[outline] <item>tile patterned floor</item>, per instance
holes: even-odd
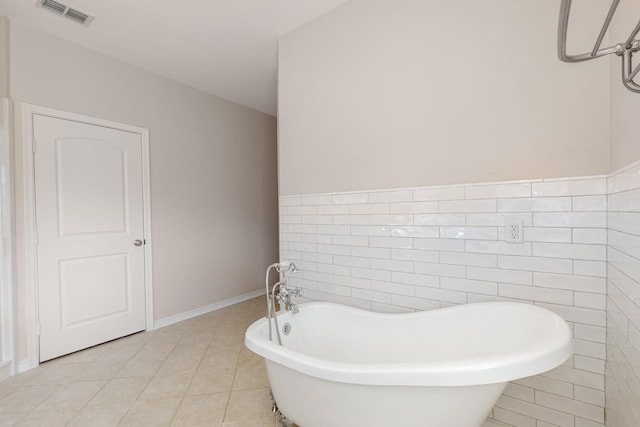
[[[0,426],[39,426],[43,427],[68,426],[72,427],[153,426],[275,427],[276,423],[268,396],[269,387],[263,360],[246,349],[243,343],[244,332],[250,323],[264,315],[265,305],[263,297],[249,301],[154,331],[133,335],[42,364],[37,368],[0,383]]]
[[[264,315],[265,303],[263,297],[252,300],[151,332],[143,332],[45,363],[35,369],[0,383],[0,427],[112,427],[146,427],[178,426],[185,427],[280,427],[270,410],[269,387],[263,360],[244,347],[244,332],[250,323]],[[504,427],[504,425],[488,421],[482,427]]]

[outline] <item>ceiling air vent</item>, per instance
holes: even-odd
[[[39,1],[39,5],[44,8],[46,9],[54,12],[61,15],[64,14],[64,13],[67,8],[66,6],[62,4],[52,0],[41,0],[43,1]]]
[[[75,22],[82,24],[86,26],[92,21],[94,17],[86,13],[74,9],[67,5],[57,1],[53,0],[38,0],[36,4],[38,6],[74,21]]]
[[[73,9],[69,8],[65,16],[78,22],[82,24],[86,24],[88,19],[91,18],[86,14]]]

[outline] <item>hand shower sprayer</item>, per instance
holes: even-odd
[[[299,271],[294,263],[285,261],[286,262],[275,263],[269,266],[266,271],[265,286],[267,302],[267,316],[269,328],[269,340],[272,340],[272,318],[274,322],[279,345],[283,345],[282,344],[277,318],[277,313],[275,307],[276,300],[282,305],[284,305],[286,310],[291,310],[294,314],[298,312],[298,307],[291,302],[291,297],[302,297],[302,289],[298,288],[288,289],[286,273],[295,273]],[[271,269],[275,269],[282,277],[269,291],[269,274]],[[276,296],[276,290],[280,291]]]

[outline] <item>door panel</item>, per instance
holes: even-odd
[[[60,261],[60,299],[61,329],[63,330],[99,320],[105,320],[110,317],[125,313],[131,309],[130,304],[131,284],[129,279],[128,254],[115,254]]]
[[[58,139],[56,143],[56,163],[58,186],[58,213],[60,236],[76,234],[105,232],[110,233],[125,232],[127,228],[126,213],[128,209],[126,194],[123,190],[127,184],[126,167],[127,162],[126,153],[122,148],[102,141],[85,139]]]
[[[40,331],[40,360],[44,361],[126,335],[143,330],[145,321],[144,247],[134,245],[135,240],[144,240],[142,174],[142,139],[140,134],[94,125],[34,114],[36,207],[37,251],[37,275]]]

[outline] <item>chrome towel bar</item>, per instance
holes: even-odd
[[[640,31],[640,20],[625,42],[604,48],[601,47],[603,40],[618,7],[620,0],[613,0],[599,34],[591,52],[575,55],[569,55],[567,52],[567,40],[568,24],[572,0],[561,0],[561,4],[558,29],[558,56],[561,61],[572,63],[585,61],[611,54],[616,54],[622,58],[622,80],[625,87],[635,93],[640,93],[640,84],[633,80],[640,74],[640,64],[633,66],[633,56],[640,51],[640,40],[635,39]]]

